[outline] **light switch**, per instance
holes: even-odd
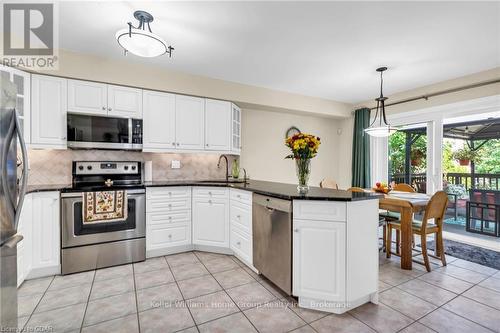
[[[179,169],[181,166],[181,164],[179,160],[172,160],[171,164],[171,168],[174,169]]]

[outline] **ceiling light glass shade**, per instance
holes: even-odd
[[[130,28],[120,29],[116,34],[116,38],[119,44],[126,50],[138,56],[145,57],[156,57],[164,54],[168,52],[168,48],[165,42],[162,38],[151,32],[142,29]]]
[[[375,137],[387,137],[397,132],[397,129],[388,125],[384,125],[380,126],[376,126],[367,128],[363,131],[369,135]]]

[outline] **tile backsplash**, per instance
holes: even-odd
[[[66,184],[71,183],[72,161],[143,161],[152,161],[152,174],[153,180],[211,179],[222,179],[225,175],[225,165],[221,165],[220,169],[217,168],[219,154],[186,154],[164,153],[147,153],[127,151],[85,150],[38,150],[30,149],[28,153],[29,155],[29,171],[28,184],[32,185],[49,184]],[[171,169],[171,160],[179,160],[181,164],[181,169]],[[229,164],[229,170],[231,173],[231,163],[235,157],[228,156]]]

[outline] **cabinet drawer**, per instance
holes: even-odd
[[[146,212],[166,212],[182,210],[191,210],[191,201],[189,197],[185,199],[174,199],[170,200],[160,199],[151,199],[147,200],[146,205]]]
[[[253,258],[252,241],[250,237],[241,232],[237,229],[231,226],[230,243],[230,247],[234,252],[240,256],[246,261],[251,264],[253,264]]]
[[[191,244],[191,230],[190,225],[174,225],[166,227],[161,225],[157,225],[146,228],[146,246],[147,250],[159,249],[172,246],[177,246],[182,245]]]
[[[230,208],[230,217],[231,225],[237,225],[239,228],[248,233],[251,234],[252,230],[252,219],[251,210],[250,206],[244,205],[238,203],[232,202]]]
[[[252,192],[240,190],[232,189],[230,189],[230,198],[232,201],[236,201],[244,204],[251,205],[252,203]]]
[[[196,187],[194,188],[193,189],[193,197],[210,198],[227,198],[228,196],[228,189],[224,188],[210,187]]]
[[[147,199],[167,199],[186,198],[190,196],[191,192],[190,187],[147,187],[146,193]]]
[[[346,203],[344,202],[323,201],[303,200],[293,200],[293,210],[294,218],[298,219],[315,220],[329,221],[346,222]]]
[[[176,223],[180,223],[191,224],[191,211],[187,210],[181,210],[179,211],[167,212],[163,212],[147,213],[147,219],[146,221],[147,225],[166,225]]]

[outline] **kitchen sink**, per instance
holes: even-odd
[[[217,179],[219,180],[202,180],[197,182],[201,183],[205,183],[220,184],[241,184],[247,182],[244,180],[223,180]]]

